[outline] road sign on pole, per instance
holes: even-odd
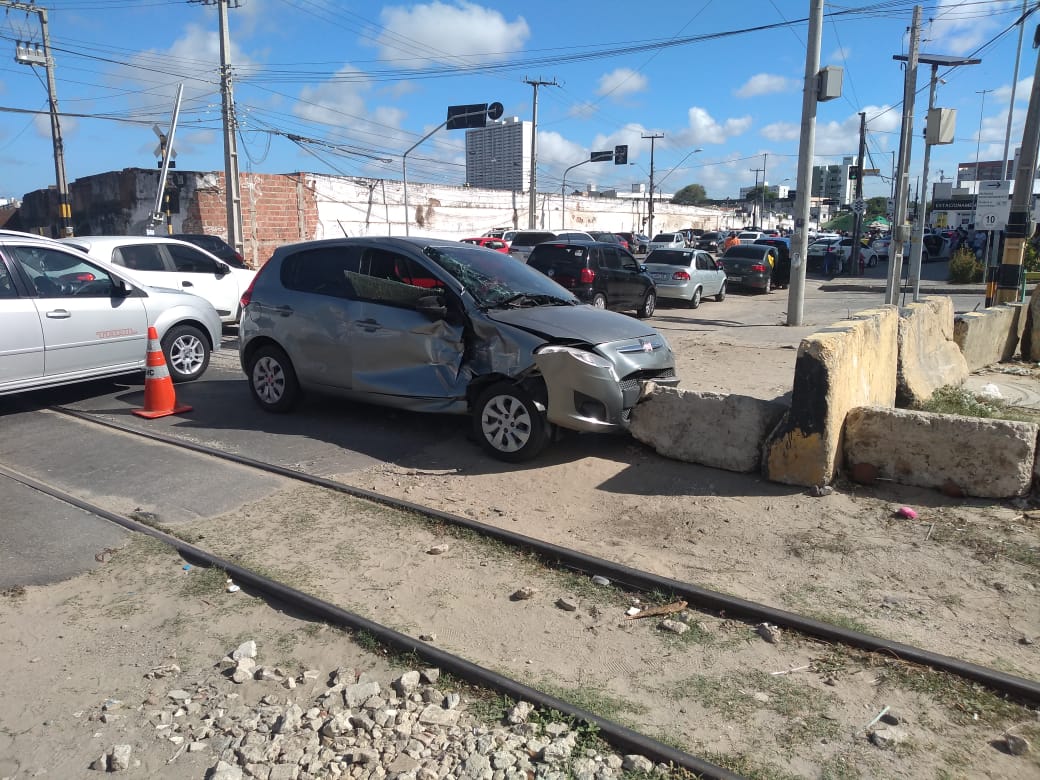
[[[975,212],[975,228],[982,230],[1003,230],[1006,226],[1010,209],[1010,181],[999,180],[979,181]]]
[[[858,198],[853,201],[852,205],[852,209],[854,213],[859,214],[865,213],[865,200],[861,198]]]

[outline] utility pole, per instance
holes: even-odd
[[[525,79],[523,82],[533,87],[531,157],[529,205],[529,212],[528,229],[536,229],[537,195],[537,127],[538,93],[539,86],[559,86],[555,80],[550,82],[537,79]]]
[[[240,8],[240,0],[188,0],[189,3],[218,6],[220,47],[220,75],[222,106],[222,118],[224,142],[225,186],[228,244],[241,254],[245,255],[244,250],[236,129],[237,124],[233,97],[231,65],[229,60],[230,52],[230,44],[227,12],[229,8]]]
[[[921,6],[915,5],[913,13],[904,84],[903,111],[899,147],[896,192],[890,249],[890,259],[886,289],[885,304],[898,304],[900,278],[902,270],[904,247],[908,234],[906,223],[909,180],[908,172],[912,142],[913,113],[916,91],[920,29]]]
[[[17,63],[31,65],[44,65],[46,70],[49,108],[59,215],[59,236],[72,236],[71,208],[65,170],[63,141],[60,124],[54,72],[54,61],[51,55],[47,10],[32,3],[14,2],[10,0],[0,0],[0,6],[37,14],[40,23],[43,48],[42,52],[28,43],[17,42],[15,58]]]
[[[1006,237],[1002,260],[997,272],[996,304],[1017,301],[1020,295],[1025,245],[1032,232],[1031,208],[1032,202],[1032,186],[1036,168],[1040,138],[1040,56],[1038,56],[1017,165],[1012,199],[1006,231]],[[1040,41],[1040,26],[1034,31],[1034,48]]]
[[[650,172],[649,187],[648,212],[648,222],[647,233],[652,240],[654,236],[653,228],[654,210],[653,198],[654,196],[654,152],[656,139],[663,138],[664,134],[641,135],[642,138],[651,140],[651,149]]]
[[[866,137],[866,112],[860,112],[860,130],[857,163],[858,174],[854,186],[854,224],[852,245],[850,249],[850,256],[851,272],[853,276],[861,275],[859,263],[861,250],[860,246],[863,224],[864,210],[858,210],[857,207],[863,204],[863,171]]]
[[[753,193],[754,200],[752,201],[753,205],[753,210],[759,213],[754,215],[754,219],[752,221],[752,226],[760,228],[762,227],[759,223],[760,214],[759,207],[759,202],[761,194],[759,190],[759,172],[764,174],[765,170],[764,168],[748,169],[755,174],[755,189]],[[764,198],[763,200],[763,209],[764,207]]]
[[[766,174],[767,154],[763,154],[763,166],[761,170],[762,174],[761,206],[758,225],[760,228],[764,228],[766,196],[767,179]]]
[[[811,197],[812,167],[814,154],[817,104],[819,89],[819,70],[824,4],[824,0],[811,0],[805,60],[802,109],[796,185],[796,199],[794,213],[794,230],[791,242],[791,263],[787,325],[798,326],[802,325],[806,267],[805,260],[807,252]]]

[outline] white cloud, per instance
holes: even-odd
[[[828,55],[824,62],[834,63],[843,62],[851,56],[851,52],[852,50],[846,47],[838,47]]]
[[[567,114],[571,117],[585,119],[591,118],[595,114],[598,109],[597,105],[591,101],[584,101],[572,105],[568,109]]]
[[[754,75],[740,87],[733,92],[737,97],[747,98],[770,94],[795,91],[801,86],[801,81],[774,74],[760,73]]]
[[[301,118],[325,124],[340,124],[345,117],[360,118],[365,114],[365,103],[362,93],[370,89],[370,82],[364,78],[364,73],[352,65],[345,65],[336,72],[334,79],[315,86],[305,86],[300,90],[299,99],[294,108],[294,113]]]
[[[752,123],[752,116],[747,116],[727,119],[721,123],[712,117],[705,109],[695,106],[688,109],[689,127],[678,134],[677,142],[681,145],[696,145],[709,143],[720,144],[725,142],[728,138],[740,135],[747,131]]]
[[[1016,86],[1015,97],[1016,103],[1021,102],[1025,103],[1028,102],[1032,88],[1033,76],[1029,76],[1020,80]],[[1011,84],[1006,84],[996,89],[993,94],[998,101],[1005,102],[1009,102],[1011,95]]]
[[[553,169],[557,168],[561,171],[577,162],[588,158],[589,152],[580,145],[566,139],[559,133],[552,131],[538,131],[538,161],[539,167],[543,166]]]
[[[609,96],[615,100],[643,91],[648,87],[648,80],[643,74],[628,68],[618,68],[600,77],[599,85],[595,93],[602,96]]]
[[[840,122],[834,121],[816,124],[815,153],[819,155],[850,155],[856,153],[859,143],[860,118],[858,113],[853,113]],[[889,106],[867,106],[863,109],[868,117],[868,132],[875,132],[878,139],[884,139],[891,136],[885,134],[899,133],[901,121],[901,112]]]
[[[931,13],[931,21],[923,30],[921,40],[923,50],[928,51],[941,43],[942,51],[957,55],[967,54],[989,39],[998,26],[996,19],[999,15],[1017,5],[1017,1],[1007,0],[989,3],[986,10],[987,16],[980,17],[973,9],[966,8],[962,9],[963,0],[940,0],[937,6]]]
[[[505,59],[510,53],[519,50],[530,36],[530,28],[522,16],[510,22],[499,12],[465,0],[449,3],[435,1],[425,4],[387,7],[382,10],[380,16],[384,29],[377,40],[381,58],[389,60],[412,60],[418,65],[436,62],[457,64],[459,57],[468,62],[487,62]],[[417,52],[421,52],[422,60],[414,59]]]
[[[784,122],[776,122],[765,126],[760,130],[760,134],[770,140],[775,141],[793,141],[799,139],[800,135],[800,126],[794,123]]]

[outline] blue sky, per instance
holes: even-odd
[[[604,189],[648,182],[651,134],[664,134],[654,145],[657,185],[669,192],[691,183],[704,184],[709,197],[736,197],[764,166],[769,184],[795,184],[809,0],[649,0],[643,3],[528,0],[524,3],[456,0],[390,3],[337,0],[244,0],[229,13],[241,170],[262,173],[298,171],[400,179],[402,152],[445,119],[447,105],[500,101],[507,117],[531,118],[532,89],[524,80],[556,81],[539,89],[539,190],[560,189],[562,171],[594,151],[628,143],[630,165],[590,164],[569,175]],[[68,180],[109,170],[155,166],[153,123],[168,128],[178,83],[184,83],[185,98],[175,142],[178,169],[222,171],[217,7],[179,0],[54,0],[38,4],[48,9]],[[849,0],[827,5],[820,64],[844,66],[844,95],[819,106],[815,163],[835,162],[856,152],[860,110],[867,113],[871,166],[888,176],[898,141],[904,71],[891,55],[905,52],[914,2]],[[1022,1],[923,2],[922,52],[981,57],[982,64],[941,73],[936,105],[957,109],[956,142],[932,149],[931,179],[956,177],[957,162],[999,158],[1003,147]],[[36,16],[8,9],[0,24],[0,123],[0,197],[17,197],[55,182],[49,123],[46,111],[46,72],[13,61],[16,40],[40,41]],[[464,131],[441,130],[408,156],[409,181],[464,183]],[[1040,12],[1028,20],[1009,152],[1019,143],[1037,55],[1030,45]],[[927,101],[928,68],[921,67],[914,134],[920,140]],[[888,178],[865,178],[866,196],[889,194]],[[910,182],[920,173],[922,142],[915,141]]]

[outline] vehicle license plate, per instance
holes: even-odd
[[[669,278],[667,273],[660,272],[656,272],[651,274],[652,278],[656,280],[665,280]]]
[[[741,283],[742,281],[742,277],[738,276],[734,276],[728,275],[726,280],[732,282],[737,283]]]

